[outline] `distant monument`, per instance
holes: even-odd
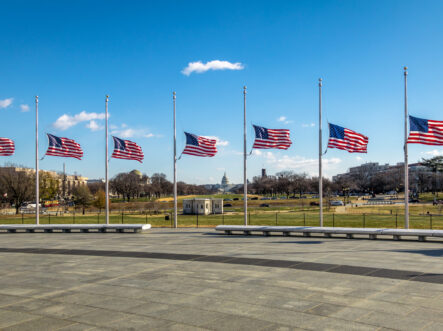
[[[223,193],[225,193],[227,188],[228,188],[229,184],[229,180],[226,174],[226,172],[225,172],[222,178],[221,183],[221,188],[223,189]]]

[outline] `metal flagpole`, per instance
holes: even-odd
[[[244,101],[244,225],[248,225],[247,206],[247,141],[246,114],[246,96],[247,90],[246,92],[247,87],[245,86],[243,87]]]
[[[36,225],[39,225],[39,209],[40,211],[39,204],[39,159],[38,138],[38,100],[38,96],[35,97],[36,117],[36,157],[35,161],[36,175]]]
[[[405,119],[404,126],[404,132],[405,136],[404,145],[404,175],[405,175],[404,179],[405,201],[405,229],[409,229],[409,184],[408,161],[408,147],[407,143],[408,135],[408,111],[407,88],[407,67],[404,67],[404,121]]]
[[[109,190],[108,169],[108,119],[108,103],[109,97],[110,96],[106,95],[105,102],[105,115],[106,119],[105,124],[105,137],[106,141],[105,162],[105,179],[106,209],[106,224],[109,225]]]
[[[173,117],[174,147],[174,155],[173,159],[174,163],[173,167],[174,185],[173,183],[174,203],[174,228],[177,228],[178,225],[177,220],[177,169],[176,164],[177,160],[176,149],[176,92],[173,92]]]
[[[319,213],[320,227],[323,227],[323,195],[322,174],[322,155],[323,151],[322,150],[322,80],[323,79],[319,78],[319,131]]]

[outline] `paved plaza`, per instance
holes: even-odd
[[[239,235],[227,236],[210,229],[153,229],[145,233],[106,233],[0,234],[0,330],[198,330],[292,330],[296,329],[319,330],[443,330],[443,242],[329,239],[320,237],[246,236]]]

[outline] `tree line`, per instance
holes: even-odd
[[[400,192],[404,191],[404,166],[395,166],[383,171],[378,171],[371,167],[361,167],[357,170],[349,173],[344,176],[338,176],[332,181],[323,177],[324,194],[337,193],[345,194],[351,192],[378,194],[390,192]],[[310,177],[304,173],[300,174],[290,171],[281,171],[274,176],[254,177],[252,182],[248,189],[249,193],[265,195],[269,195],[302,196],[306,192],[318,193],[318,177]],[[410,190],[417,193],[430,192],[436,193],[443,190],[443,156],[438,156],[430,159],[423,159],[420,163],[421,167],[417,169],[409,171],[409,182]],[[242,189],[241,187],[238,193],[241,193]]]
[[[360,192],[377,194],[391,191],[400,192],[404,190],[403,179],[403,166],[397,166],[380,172],[368,167],[361,167],[345,176],[337,176],[334,181],[324,178],[323,183],[325,195],[341,193]],[[151,177],[134,170],[130,172],[123,172],[116,175],[110,180],[110,195],[129,201],[133,199],[144,197],[150,200],[173,195],[173,185],[167,178],[165,174],[155,172]],[[292,171],[282,171],[273,176],[258,176],[253,178],[252,182],[248,187],[248,194],[269,195],[301,196],[306,193],[318,193],[318,177],[311,177],[304,173],[300,174]],[[35,201],[35,174],[31,171],[12,171],[8,168],[0,168],[0,186],[1,202],[4,208],[7,205],[14,206],[17,214],[22,205],[26,202]],[[428,159],[423,159],[420,163],[423,167],[410,172],[409,180],[410,190],[418,193],[427,192],[437,192],[443,190],[443,155]],[[105,185],[102,181],[74,187],[72,195],[63,200],[82,207],[83,211],[91,205],[101,209],[105,207]],[[39,176],[40,196],[41,201],[57,199],[61,197],[60,179],[42,171]],[[216,193],[201,185],[188,184],[184,182],[177,182],[177,195],[199,195]],[[240,186],[236,193],[242,193],[244,187]]]
[[[153,199],[160,198],[164,196],[169,196],[173,194],[173,183],[169,181],[164,173],[155,173],[150,177],[137,171],[133,171],[125,173],[119,173],[110,180],[110,187],[111,193],[128,201],[135,198],[145,197],[149,199]],[[177,183],[177,191],[178,195],[190,195],[209,194],[213,193],[202,185],[197,185],[189,184],[181,181]]]

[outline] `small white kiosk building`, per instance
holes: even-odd
[[[196,198],[192,199],[183,199],[183,214],[197,214],[201,215],[218,214],[223,214],[223,199]]]

